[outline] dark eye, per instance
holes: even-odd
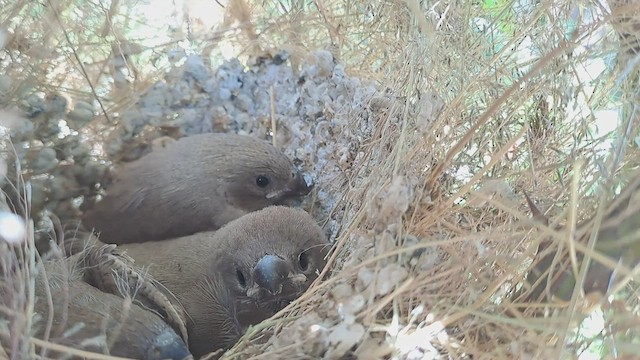
[[[309,266],[309,261],[308,256],[306,252],[301,252],[298,258],[298,264],[301,270],[303,271],[307,271]]]
[[[269,185],[269,180],[266,176],[262,175],[259,175],[256,179],[256,185],[259,187],[263,188]]]
[[[236,271],[236,275],[239,283],[242,288],[246,287],[246,281],[244,276],[241,270],[237,269]]]

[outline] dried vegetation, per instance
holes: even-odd
[[[224,2],[186,1],[161,22],[150,21],[152,7],[141,2],[49,0],[42,2],[0,0],[0,122],[12,139],[2,150],[8,209],[26,219],[26,241],[16,245],[0,242],[0,357],[36,356],[44,348],[85,356],[77,350],[31,337],[34,273],[39,256],[35,248],[46,249],[65,219],[72,219],[108,185],[110,166],[136,158],[171,138],[204,131],[244,132],[273,140],[317,180],[317,192],[304,205],[327,229],[335,242],[325,280],[316,284],[304,296],[270,320],[251,330],[224,358],[319,358],[398,359],[447,358],[499,359],[570,358],[588,354],[603,358],[631,358],[639,354],[637,272],[640,255],[636,193],[638,185],[638,98],[640,3],[632,1],[584,2],[419,2],[414,0],[379,2],[310,1],[277,3],[235,0]]]

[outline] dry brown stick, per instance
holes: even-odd
[[[112,122],[99,96],[98,95],[94,86],[90,79],[89,75],[80,58],[76,50],[66,29],[65,28],[55,7],[50,0],[48,0],[49,5],[53,11],[57,21],[61,27],[66,40],[71,49],[74,56],[90,88],[104,115],[108,122]]]
[[[517,81],[489,106],[489,108],[482,114],[478,120],[456,144],[448,151],[443,160],[439,162],[435,169],[432,171],[428,180],[429,188],[433,188],[435,181],[449,163],[472,138],[478,129],[485,124],[511,96],[522,88],[525,82],[529,80],[539,73],[543,69],[555,58],[560,55],[573,48],[572,42],[566,41],[541,58],[532,68],[529,72]]]

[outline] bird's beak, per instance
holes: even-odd
[[[190,354],[185,343],[181,341],[177,341],[173,340],[171,334],[167,331],[162,331],[147,349],[145,359],[170,359],[193,360],[193,355]]]
[[[272,295],[277,295],[281,293],[284,285],[290,282],[297,283],[306,281],[306,277],[302,274],[294,274],[289,263],[280,257],[275,255],[264,255],[257,263],[253,270],[253,279],[258,286],[266,290]],[[301,275],[304,279],[300,279]]]
[[[309,185],[306,181],[300,171],[296,170],[294,176],[289,183],[284,189],[280,189],[267,194],[266,199],[273,200],[277,199],[282,200],[293,197],[304,196],[310,193],[315,185],[312,181]]]
[[[304,196],[310,193],[313,188],[315,184],[312,182],[308,184],[300,171],[296,171],[295,174],[296,174],[292,180],[291,184],[291,188],[290,190],[292,195],[299,196]]]

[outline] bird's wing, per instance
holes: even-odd
[[[120,194],[121,197],[126,197],[121,203],[119,210],[123,212],[134,210],[137,210],[142,204],[144,200],[149,192],[148,188],[144,187],[138,187],[127,192],[121,193]]]

